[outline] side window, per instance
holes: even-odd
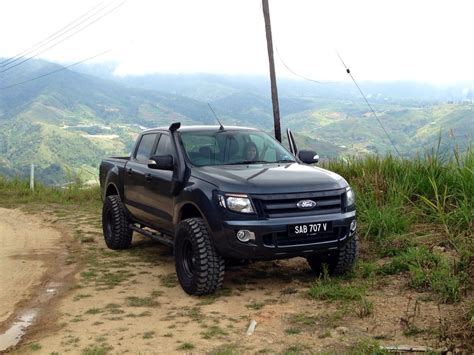
[[[165,155],[169,154],[174,156],[174,153],[173,142],[171,142],[171,137],[166,134],[162,134],[157,146],[156,147],[155,154],[152,155]]]
[[[167,154],[174,156],[174,148],[172,144],[172,142],[168,134],[162,134],[155,151],[154,155],[169,155]]]
[[[143,162],[147,162],[152,154],[152,152],[155,142],[157,135],[158,134],[145,134],[147,135],[143,135],[138,147],[135,157],[138,161]]]

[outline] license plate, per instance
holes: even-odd
[[[316,223],[311,223],[291,225],[288,226],[288,232],[289,236],[312,236],[325,233],[332,232],[332,222],[320,222]]]

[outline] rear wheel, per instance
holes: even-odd
[[[334,253],[308,256],[307,260],[313,272],[319,275],[323,273],[324,269],[324,264],[326,264],[330,275],[341,275],[351,270],[357,260],[358,252],[358,238],[356,234],[352,239],[347,242],[344,246]]]
[[[123,205],[118,195],[112,195],[106,197],[103,205],[102,218],[103,231],[105,242],[108,248],[113,249],[125,249],[129,248],[131,244],[133,231],[129,227],[129,222]]]
[[[175,248],[174,248],[176,272],[180,283],[184,291],[191,295],[203,295],[215,292],[221,285],[223,280],[225,268],[225,263],[223,258],[219,256],[213,245],[209,234],[202,218],[191,218],[181,221],[176,229]]]

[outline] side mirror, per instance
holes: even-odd
[[[152,169],[165,170],[173,171],[174,169],[174,163],[173,156],[169,155],[158,155],[156,156],[152,156],[148,162],[148,168]]]
[[[319,156],[315,151],[305,150],[301,150],[300,152],[299,150],[298,156],[301,161],[306,164],[313,164],[318,162],[319,160]]]

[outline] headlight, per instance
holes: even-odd
[[[355,204],[355,195],[353,191],[350,187],[347,187],[346,190],[346,207],[347,207],[351,206]]]
[[[235,212],[246,213],[255,213],[250,199],[248,195],[244,194],[224,194],[226,195],[217,194],[219,203],[222,207],[230,210]]]

